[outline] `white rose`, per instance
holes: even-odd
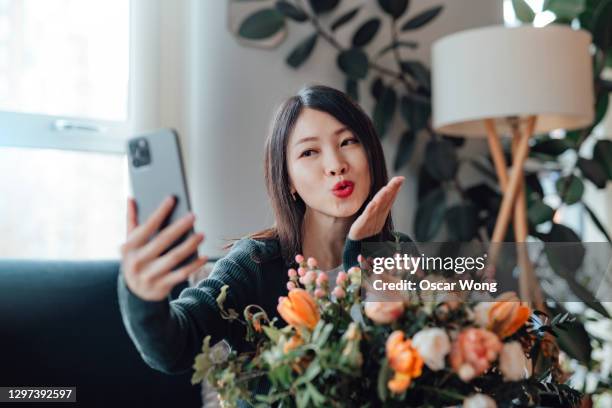
[[[479,327],[486,328],[488,324],[489,320],[489,313],[490,309],[493,304],[492,302],[481,302],[476,305],[473,310],[475,315],[473,315],[474,321]]]
[[[482,394],[475,394],[463,400],[463,408],[497,408],[496,402],[490,397],[486,395]]]
[[[515,340],[504,344],[499,357],[499,368],[503,375],[505,381],[518,381],[530,377],[532,369],[531,362],[524,354],[521,344]]]
[[[437,328],[428,328],[420,331],[413,336],[412,341],[413,346],[416,348],[423,359],[425,364],[432,370],[437,371],[443,369],[445,366],[445,356],[450,352],[451,344],[447,334],[443,329]]]

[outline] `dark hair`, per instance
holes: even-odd
[[[304,108],[310,108],[327,113],[349,128],[365,149],[368,158],[371,180],[371,187],[368,197],[358,213],[359,215],[377,191],[387,184],[388,178],[382,147],[377,134],[370,119],[360,106],[342,92],[330,87],[318,85],[308,86],[300,90],[298,94],[285,101],[278,109],[273,119],[271,131],[265,142],[265,180],[275,219],[275,226],[249,236],[254,239],[278,239],[282,255],[287,263],[302,249],[302,224],[305,211],[305,203],[299,198],[294,201],[290,192],[290,183],[287,165],[287,147],[289,138],[297,120]],[[390,213],[377,240],[392,240],[393,225]]]

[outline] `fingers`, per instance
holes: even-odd
[[[385,209],[388,214],[395,200],[404,181],[404,177],[394,177],[387,186],[390,190],[387,198],[386,203]]]
[[[127,204],[127,229],[126,238],[137,226],[137,209],[135,200],[131,197],[128,197]]]
[[[374,203],[374,207],[377,207],[384,210],[388,204],[392,204],[404,180],[404,177],[398,177],[393,177],[387,184],[387,185],[380,189],[373,198],[370,204]]]
[[[167,249],[174,242],[188,231],[194,225],[195,217],[193,214],[188,214],[165,228],[151,241],[142,247],[141,254],[143,260],[147,261],[152,260]]]
[[[200,269],[208,261],[208,257],[200,257],[191,263],[168,274],[160,278],[157,284],[163,287],[170,288],[187,279],[191,275]]]
[[[142,246],[153,233],[157,231],[172,209],[174,205],[175,201],[174,197],[167,197],[162,203],[147,220],[146,222],[136,227],[132,232],[126,243],[124,245],[125,249],[133,249]]]
[[[163,256],[152,262],[149,268],[143,272],[143,279],[153,280],[163,275],[196,251],[198,246],[203,240],[203,234],[197,233],[199,234],[193,234],[186,240]]]

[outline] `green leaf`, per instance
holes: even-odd
[[[545,154],[553,156],[558,156],[563,153],[570,148],[567,142],[563,139],[549,139],[542,141],[538,142],[533,146],[531,147],[531,151]]]
[[[561,242],[570,243],[581,242],[579,237],[573,230],[566,226],[561,224],[555,223],[548,234],[549,238],[546,242]]]
[[[544,193],[537,173],[529,173],[525,175],[525,183],[526,187],[527,199],[529,201],[536,199],[540,199],[544,197]]]
[[[499,192],[492,189],[488,183],[481,183],[468,188],[465,192],[467,197],[480,209],[485,210],[489,213],[495,214],[498,210],[501,202],[501,196]]]
[[[598,162],[594,160],[586,159],[580,157],[578,160],[578,166],[584,176],[588,179],[600,189],[605,188],[607,180],[607,176],[606,171]]]
[[[286,63],[293,68],[297,68],[303,64],[308,58],[311,54],[316,44],[318,38],[318,34],[314,33],[307,37],[298,44],[291,52],[286,59]]]
[[[498,179],[496,174],[493,168],[490,167],[476,159],[468,159],[470,164],[472,164],[474,168],[478,170],[481,174],[488,178],[491,181],[496,184],[498,183]]]
[[[312,400],[315,406],[324,406],[324,405],[326,401],[326,397],[322,394],[310,383],[308,383],[307,386],[308,390],[310,393],[310,397]]]
[[[415,231],[415,235],[417,242],[427,242],[434,238],[438,232],[442,224],[446,207],[445,199],[446,200],[444,189],[438,188],[429,193],[419,202],[415,217],[415,223],[414,227]]]
[[[573,276],[572,275],[582,264],[586,251],[577,234],[571,229],[564,225],[554,223],[549,233],[542,236],[545,242],[558,243],[571,243],[574,245],[549,245],[545,246],[545,252],[550,265],[558,275],[567,279]]]
[[[582,180],[574,175],[570,175],[563,177],[559,178],[556,183],[556,188],[558,193],[560,197],[566,204],[570,205],[575,203],[579,201],[582,197],[584,190],[584,186]]]
[[[595,225],[599,230],[606,238],[608,242],[612,243],[612,241],[609,235],[604,226],[593,211],[592,210],[587,204],[583,202],[582,204],[589,215],[591,219]]]
[[[340,0],[309,0],[312,10],[317,14],[322,14],[327,13],[335,9],[338,4]]]
[[[543,10],[547,10],[552,12],[559,18],[571,20],[577,17],[585,10],[586,2],[585,0],[546,0],[543,6]]]
[[[383,402],[387,401],[388,394],[388,390],[387,385],[388,381],[391,377],[392,374],[386,358],[384,358],[381,363],[380,368],[378,375],[377,386],[377,391],[379,399]]]
[[[593,151],[593,160],[597,161],[600,165],[605,171],[607,175],[608,180],[612,180],[612,140],[598,140],[595,145]]]
[[[402,135],[398,146],[397,151],[394,162],[394,171],[396,172],[400,170],[404,165],[408,163],[411,157],[412,153],[414,149],[415,141],[415,135],[412,131],[406,130]]]
[[[322,330],[320,336],[316,339],[316,343],[318,347],[321,347],[326,343],[334,328],[334,327],[332,323],[327,323]]]
[[[241,24],[237,33],[242,37],[253,40],[258,40],[267,38],[272,36],[285,27],[285,22],[282,14],[275,9],[265,9],[258,11],[246,18]]]
[[[412,131],[416,134],[427,125],[431,112],[431,105],[416,100],[408,96],[404,96],[401,100],[400,107],[400,111],[404,119]]]
[[[517,17],[521,22],[528,23],[532,23],[535,17],[535,14],[532,8],[527,4],[525,0],[512,0],[513,8]]]
[[[300,22],[305,22],[308,18],[307,14],[300,8],[289,2],[284,0],[277,1],[275,6],[278,11],[285,16],[295,21]]]
[[[470,203],[450,207],[446,212],[446,221],[450,236],[455,240],[459,242],[469,242],[476,234],[478,225],[477,212],[475,206]]]
[[[431,89],[431,75],[429,70],[424,64],[419,61],[413,60],[406,61],[402,61],[400,64],[402,71],[406,73],[416,80],[421,86],[428,90]]]
[[[595,117],[594,121],[590,127],[593,127],[601,122],[607,112],[608,108],[609,101],[609,97],[608,93],[604,92],[600,92],[598,96],[597,95],[597,100],[595,108]],[[612,26],[609,30],[612,31]],[[610,2],[612,5],[612,0]]]
[[[346,93],[356,102],[360,101],[359,100],[358,83],[359,82],[355,80],[347,77],[346,82]]]
[[[585,132],[589,130],[587,129],[578,129],[576,130],[568,131],[565,136],[564,139],[568,145],[572,147],[572,148],[576,148],[578,146],[578,142],[581,138],[584,131]]]
[[[442,183],[436,179],[431,176],[427,169],[426,163],[422,163],[419,169],[418,180],[418,195],[419,201],[430,192],[436,189],[441,187]]]
[[[348,76],[353,79],[362,79],[366,77],[368,72],[368,56],[361,50],[356,48],[352,48],[347,50],[340,52],[337,58],[337,63],[340,69]]]
[[[593,37],[593,43],[597,45],[601,49],[605,50],[612,45],[612,30],[610,26],[610,21],[612,21],[612,1],[607,0],[603,0],[593,9],[593,16],[591,30]]]
[[[421,13],[407,21],[401,28],[401,31],[406,31],[418,29],[427,24],[436,17],[442,10],[444,6],[438,6],[429,9]]]
[[[354,35],[352,39],[352,43],[354,47],[362,47],[368,44],[374,38],[378,31],[380,27],[381,23],[380,19],[376,18],[372,18],[367,21],[361,25]]]
[[[393,88],[385,86],[380,98],[375,104],[373,116],[373,124],[380,138],[384,137],[387,131],[388,126],[393,118],[395,112],[397,101],[396,94]]]
[[[339,17],[331,24],[331,30],[334,31],[350,21],[356,16],[360,9],[360,7],[355,7],[357,8],[352,9]]]
[[[573,322],[567,322],[563,325],[566,330],[561,330],[557,328],[553,328],[557,337],[560,348],[573,358],[588,366],[589,364],[590,366],[592,349],[589,336],[585,329],[583,324],[576,320]]]
[[[262,328],[264,332],[269,339],[275,343],[279,343],[277,342],[279,341],[281,336],[281,332],[277,329],[273,327],[264,325],[262,325]]]
[[[426,146],[425,155],[426,165],[429,173],[435,178],[441,181],[444,181],[453,179],[457,171],[458,165],[456,150],[450,142],[444,140],[436,141],[431,140]]]
[[[408,7],[408,0],[377,0],[381,8],[394,19],[398,19],[404,14]]]
[[[395,41],[385,47],[379,51],[377,55],[379,56],[379,57],[392,50],[397,48],[404,47],[415,49],[418,47],[418,43],[417,43],[413,41]]]
[[[539,199],[531,201],[528,210],[528,218],[530,223],[534,225],[538,225],[552,220],[554,213],[553,209],[549,206]]]
[[[297,380],[294,385],[299,385],[308,383],[314,380],[321,372],[321,367],[318,360],[311,361],[311,363],[305,373],[299,378]]]
[[[376,77],[372,82],[371,84],[370,91],[371,94],[374,99],[379,99],[382,94],[384,90],[384,84],[381,78],[380,77]]]

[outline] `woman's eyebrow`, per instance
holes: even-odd
[[[302,143],[308,142],[310,141],[314,141],[318,140],[318,137],[314,136],[310,136],[312,137],[306,137],[301,139],[295,143],[296,146]]]
[[[294,145],[299,145],[299,144],[311,141],[315,141],[319,139],[317,136],[312,136],[308,137],[305,137],[297,141]],[[333,135],[336,136],[349,129],[345,126],[338,129],[333,132]]]

